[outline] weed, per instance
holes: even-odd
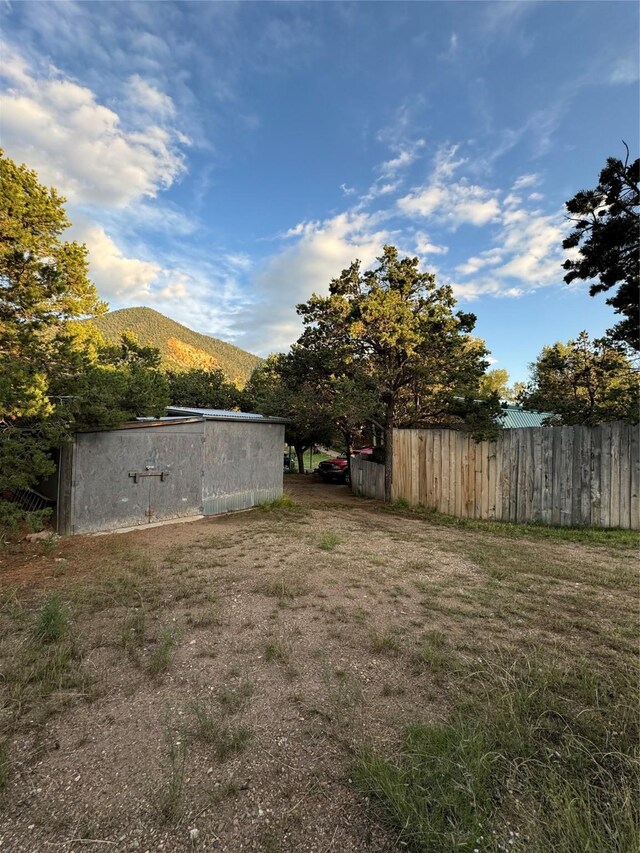
[[[288,494],[284,493],[279,497],[272,500],[263,502],[258,505],[258,509],[263,512],[272,512],[276,511],[298,509],[299,506]]]
[[[339,544],[341,540],[339,536],[335,533],[331,532],[327,532],[322,535],[319,544],[319,549],[326,551],[331,551]]]
[[[268,641],[265,647],[265,660],[269,662],[274,661],[280,663],[285,663],[289,661],[291,652],[288,644],[282,639],[277,638],[273,638]]]
[[[238,712],[244,708],[253,694],[255,689],[254,684],[248,679],[244,679],[236,686],[226,685],[219,690],[217,695],[218,701],[223,711],[228,714],[233,714]]]
[[[138,655],[144,644],[145,634],[145,616],[143,611],[137,611],[126,619],[122,629],[122,635],[121,639],[122,645],[125,650],[133,659],[137,659]]]
[[[0,804],[7,793],[10,771],[10,761],[9,744],[8,740],[2,740],[0,743]]]
[[[232,755],[241,753],[245,750],[252,736],[251,730],[247,726],[241,725],[236,727],[226,726],[221,727],[218,731],[214,743],[215,753],[219,760],[223,761]]]
[[[148,674],[153,677],[159,677],[167,671],[172,661],[175,648],[177,644],[177,638],[175,632],[170,629],[163,629],[160,633],[157,641],[147,656],[145,668]]]
[[[159,809],[161,818],[164,823],[174,823],[179,816],[182,803],[187,752],[187,741],[183,733],[179,733],[175,736],[167,719],[165,723],[165,741],[168,766],[168,776],[160,798],[160,804]]]
[[[377,654],[398,654],[400,650],[400,645],[397,637],[392,632],[388,631],[381,633],[373,631],[370,638],[372,651]]]
[[[222,761],[226,759],[231,755],[242,752],[246,747],[251,737],[251,732],[249,728],[243,725],[233,726],[223,723],[219,712],[205,700],[196,700],[190,704],[191,722],[189,729],[190,737],[202,741],[211,745],[217,758]]]
[[[234,779],[230,779],[218,784],[217,784],[215,788],[208,793],[208,797],[212,804],[220,804],[223,800],[236,797],[242,789],[241,783]]]
[[[288,572],[266,580],[258,586],[257,591],[265,595],[275,597],[281,601],[290,600],[308,594],[310,590],[308,585],[305,580],[298,575]]]
[[[522,658],[506,668],[501,661],[490,663],[465,681],[466,701],[450,719],[440,724],[416,724],[406,729],[401,758],[393,762],[364,747],[358,756],[353,777],[359,789],[381,802],[385,819],[398,833],[402,845],[416,851],[451,850],[517,850],[602,851],[608,853],[634,849],[640,806],[634,794],[640,782],[638,759],[638,717],[634,700],[636,689],[631,675],[597,676],[585,665],[562,671],[540,660]]]
[[[420,646],[414,655],[414,662],[418,668],[422,668],[426,666],[433,671],[436,672],[451,668],[454,664],[454,659],[450,651],[447,647],[443,634],[437,631],[430,631],[423,635]]]
[[[384,682],[381,693],[382,697],[400,696],[404,695],[406,692],[405,688],[401,686],[394,686]]]
[[[34,637],[38,643],[47,644],[60,642],[68,632],[70,616],[68,607],[62,603],[58,595],[52,595],[45,600],[38,613],[33,631]]]
[[[400,512],[420,516],[434,525],[452,527],[489,533],[511,539],[521,539],[525,537],[540,539],[561,540],[608,547],[621,550],[637,550],[640,546],[640,534],[632,530],[611,528],[553,526],[533,523],[521,524],[504,521],[469,519],[443,514],[425,507],[411,505],[403,498],[392,504],[381,504],[376,507],[383,512]]]

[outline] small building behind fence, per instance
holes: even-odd
[[[213,515],[233,510],[245,509],[282,496],[283,486],[282,453],[285,420],[246,413],[204,409],[170,408],[167,418],[136,421],[113,430],[79,432],[61,449],[58,470],[56,516],[58,533],[67,534],[91,533],[198,515]]]

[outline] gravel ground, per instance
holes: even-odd
[[[382,826],[377,811],[354,788],[349,775],[355,751],[370,743],[392,754],[406,722],[441,719],[453,705],[448,662],[472,660],[493,643],[508,649],[533,638],[570,647],[581,640],[579,628],[554,631],[548,615],[559,601],[565,609],[588,601],[594,620],[631,605],[614,585],[595,598],[570,580],[518,576],[507,597],[492,592],[494,579],[468,545],[491,547],[492,537],[432,526],[417,518],[385,513],[374,503],[353,498],[346,487],[319,484],[306,477],[287,477],[287,488],[298,503],[293,509],[245,513],[105,537],[78,537],[53,543],[31,543],[1,557],[3,595],[0,661],[3,673],[0,719],[8,744],[8,781],[0,815],[0,849],[10,851],[81,850],[146,851],[308,851],[312,853],[378,853],[402,849]],[[54,593],[68,610],[73,653],[66,669],[44,688],[43,675],[29,666],[33,622],[45,596]],[[634,556],[561,543],[520,542],[520,557],[603,566],[606,571],[629,572]],[[435,632],[442,638],[444,666],[418,666],[416,653]],[[522,611],[520,595],[532,599],[532,612]],[[542,588],[551,611],[538,608]]]

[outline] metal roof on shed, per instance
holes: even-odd
[[[514,428],[523,428],[544,426],[543,420],[552,416],[550,413],[543,413],[531,411],[527,411],[516,405],[508,405],[504,408],[502,416],[500,416],[503,428],[507,429]]]
[[[207,420],[219,420],[245,422],[258,422],[276,424],[285,424],[289,422],[286,418],[269,417],[256,413],[251,413],[214,409],[170,406],[166,408],[169,415],[201,417]]]

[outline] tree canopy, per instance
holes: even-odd
[[[225,409],[230,410],[239,408],[242,400],[242,394],[234,383],[229,381],[223,371],[217,368],[212,370],[196,369],[180,372],[172,372],[167,375],[169,383],[169,393],[172,405],[189,407],[187,406]]]
[[[606,300],[622,318],[609,332],[611,339],[625,343],[636,350],[640,350],[640,313],[639,309],[640,281],[640,159],[630,163],[609,157],[595,189],[580,191],[565,204],[575,228],[562,244],[565,249],[578,249],[578,258],[565,260],[563,266],[567,271],[565,281],[598,279],[589,287],[591,296],[617,288],[616,292]]]
[[[55,469],[51,452],[75,430],[86,426],[112,427],[137,414],[160,414],[168,401],[166,380],[158,373],[159,354],[152,348],[140,346],[132,336],[124,336],[118,345],[109,345],[95,330],[78,320],[102,315],[107,309],[89,278],[86,246],[62,239],[69,224],[64,207],[65,200],[53,189],[40,184],[35,172],[10,160],[0,151],[0,384],[0,528],[9,528],[25,518],[19,504],[6,500],[20,490],[29,489]]]
[[[606,339],[591,340],[586,332],[581,332],[577,339],[544,347],[536,362],[531,365],[531,378],[521,396],[521,401],[526,409],[553,413],[551,423],[592,425],[617,420],[638,422],[640,404],[638,374],[622,347]]]
[[[494,419],[500,405],[496,393],[484,400],[479,400],[479,382],[487,367],[484,342],[470,336],[476,321],[474,315],[454,310],[455,302],[450,286],[437,285],[433,274],[419,271],[419,258],[400,258],[395,247],[385,246],[377,266],[363,273],[358,260],[330,283],[328,296],[314,295],[298,308],[306,327],[293,350],[298,358],[304,357],[312,375],[325,375],[332,382],[354,379],[354,388],[370,388],[377,397],[377,411],[385,429],[386,459],[386,493],[390,494],[392,428],[397,426],[440,425],[471,429],[478,434],[496,429]]]

